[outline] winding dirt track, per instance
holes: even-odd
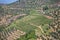
[[[40,32],[44,33],[43,29],[42,29],[41,25],[39,26],[38,26],[34,24],[31,23],[29,24],[37,27],[42,31]]]
[[[0,25],[7,25],[5,26],[9,25],[12,21],[14,21],[19,18],[23,16],[26,16],[26,14],[20,14],[15,16],[14,16],[8,19],[9,18],[3,17],[1,21],[0,20]]]

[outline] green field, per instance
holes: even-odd
[[[7,27],[6,29],[12,28],[11,29],[15,27],[17,29],[27,32],[34,29],[37,29],[37,27],[36,26],[39,26],[42,25],[42,28],[44,28],[44,30],[49,27],[47,27],[48,26],[47,24],[49,24],[51,21],[50,19],[48,19],[41,14],[40,14],[38,12],[35,11],[31,11],[29,15],[24,17],[24,18],[19,19],[13,22],[9,27]],[[32,23],[33,25],[31,25]],[[33,26],[36,25],[36,26]],[[47,25],[47,26],[46,25]]]
[[[15,28],[25,32],[27,33],[32,30],[35,30],[35,34],[39,35],[43,35],[42,32],[44,32],[44,34],[49,35],[50,31],[48,24],[51,23],[52,20],[47,18],[42,14],[39,13],[34,10],[32,10],[29,12],[30,14],[20,19],[18,19],[15,21],[10,24],[12,25],[9,25],[6,29],[6,30],[10,30],[11,31]]]

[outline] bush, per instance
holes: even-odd
[[[43,9],[44,10],[48,10],[48,6],[44,6]]]
[[[18,39],[16,40],[36,40],[36,38],[35,31],[31,30],[33,31],[29,31],[26,35],[22,36]]]

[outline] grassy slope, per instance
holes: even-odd
[[[51,21],[52,20],[48,19],[41,14],[37,13],[37,12],[32,10],[30,13],[30,15],[23,17],[25,18],[19,19],[14,22],[8,27],[5,29],[9,29],[9,28],[13,29],[15,27],[17,29],[27,32],[31,30],[36,29],[41,33],[40,29],[39,29],[35,26],[33,26],[35,25],[40,26],[41,24],[44,31],[45,29],[45,32],[47,28],[49,28],[47,24],[51,22]],[[30,25],[33,24],[34,24],[34,25]]]

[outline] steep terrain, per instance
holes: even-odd
[[[50,36],[51,31],[55,31],[53,30],[51,30],[50,27],[50,23],[52,23],[52,16],[51,18],[52,11],[56,10],[52,8],[54,7],[52,7],[50,9],[51,4],[50,6],[48,5],[50,1],[51,0],[19,0],[21,1],[17,1],[13,3],[6,5],[1,5],[2,7],[2,9],[0,9],[0,16],[1,14],[0,19],[0,40],[49,40],[49,37],[51,40],[51,38],[55,40],[52,36]],[[52,6],[55,6],[53,4],[52,4]],[[3,10],[3,11],[2,12],[2,10]],[[31,31],[32,31],[32,32],[31,33]]]
[[[26,33],[29,32],[30,30],[35,30],[37,36],[41,36],[41,35],[46,34],[46,35],[49,35],[50,30],[48,26],[49,23],[51,22],[51,20],[43,16],[42,14],[37,13],[35,11],[31,11],[30,15],[27,16],[21,19],[16,20],[15,22],[12,23],[9,27],[7,27],[7,31],[9,28],[12,28],[12,29],[15,28],[23,31],[26,32]],[[42,21],[42,20],[44,20]],[[44,33],[42,34],[42,33]],[[48,29],[48,30],[47,30]]]

